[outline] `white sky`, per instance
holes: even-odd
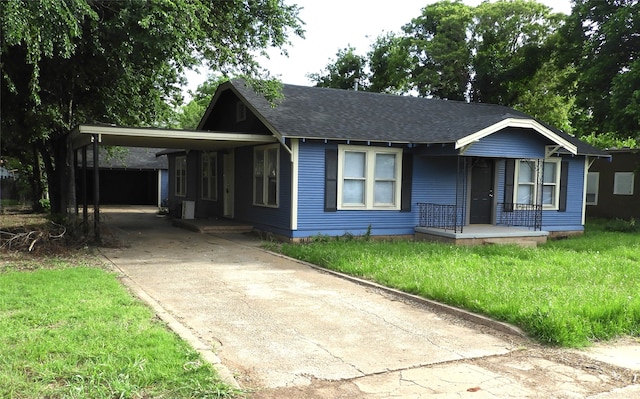
[[[397,0],[393,1],[369,0],[285,0],[289,4],[294,3],[302,7],[298,17],[305,23],[305,39],[292,38],[292,45],[286,48],[289,56],[281,56],[278,50],[269,51],[270,59],[259,58],[259,63],[284,83],[311,86],[312,82],[305,75],[320,72],[335,58],[338,50],[351,46],[356,47],[356,54],[365,55],[376,38],[385,32],[399,32],[402,26],[421,14],[422,8],[439,0]],[[551,7],[554,11],[569,14],[571,10],[570,0],[537,0]],[[206,79],[206,71],[201,71],[200,75],[193,73],[188,74],[189,84],[188,89],[193,90]],[[480,4],[483,0],[464,0],[464,3],[474,6]]]

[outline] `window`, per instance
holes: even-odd
[[[586,197],[586,205],[598,205],[599,179],[599,172],[588,172],[587,178]]]
[[[614,176],[614,195],[633,195],[634,189],[634,172],[616,172]]]
[[[561,161],[560,159],[552,159],[550,160],[519,160],[516,164],[514,203],[519,204],[542,204],[545,209],[558,209],[559,199],[559,192]],[[541,185],[538,176],[540,166],[542,168]]]
[[[201,160],[202,182],[202,194],[201,192],[202,199],[216,201],[217,199],[217,153],[203,153]]]
[[[338,189],[339,209],[400,209],[400,182],[402,159],[402,149],[392,148],[373,147],[339,146],[338,172],[339,180]]]
[[[278,206],[279,167],[279,145],[269,145],[271,146],[256,147],[254,150],[254,205],[258,205],[274,207]]]
[[[186,195],[187,182],[186,179],[187,169],[187,165],[186,156],[176,156],[175,179],[176,184],[175,187],[175,195],[178,196],[185,197]]]

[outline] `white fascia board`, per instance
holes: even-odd
[[[568,141],[539,123],[532,119],[508,118],[493,125],[460,139],[456,141],[455,148],[459,149],[501,130],[508,127],[532,129],[564,148],[570,153],[577,156],[577,147]]]
[[[220,141],[251,142],[261,142],[270,143],[275,141],[273,136],[250,134],[243,134],[224,132],[178,130],[151,128],[138,128],[111,126],[102,126],[80,125],[78,129],[79,134],[91,134],[115,136],[137,137],[182,139]]]

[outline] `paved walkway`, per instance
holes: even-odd
[[[181,335],[187,339],[211,361],[218,362],[223,374],[251,392],[250,398],[390,398],[462,397],[487,398],[535,397],[578,397],[615,398],[640,397],[640,386],[632,385],[640,363],[622,368],[577,352],[545,349],[517,336],[507,335],[404,299],[375,288],[358,284],[261,250],[258,241],[247,236],[201,234],[179,229],[153,214],[151,209],[135,208],[126,209],[107,208],[102,216],[108,227],[127,246],[101,249],[103,253],[123,275],[123,280]],[[628,351],[638,350],[638,345],[630,345]]]

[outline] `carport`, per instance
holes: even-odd
[[[94,221],[93,225],[95,240],[101,241],[100,226],[100,203],[99,182],[100,146],[146,147],[150,148],[183,150],[216,151],[227,150],[243,146],[273,143],[277,142],[276,138],[271,135],[230,132],[184,130],[143,127],[126,127],[110,125],[80,125],[69,134],[69,145],[72,150],[73,156],[71,171],[71,187],[75,187],[75,171],[78,166],[80,151],[82,154],[80,184],[80,198],[82,198],[82,211],[84,227],[88,230],[89,223],[88,205],[88,173],[92,173],[92,183]],[[89,145],[93,151],[93,163],[92,172],[88,172],[87,157]],[[76,215],[79,213],[80,204],[75,204]]]

